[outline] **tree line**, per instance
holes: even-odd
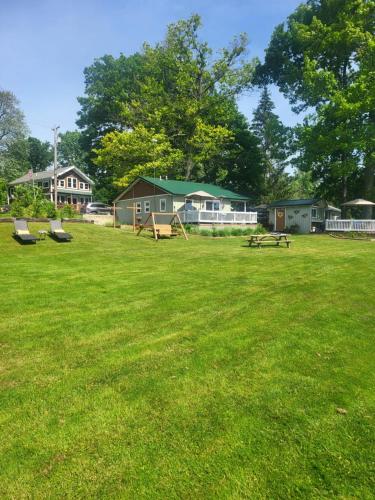
[[[145,43],[140,51],[128,56],[104,55],[84,70],[85,94],[79,98],[78,131],[66,131],[58,148],[60,165],[75,163],[96,182],[96,197],[108,202],[138,175],[167,175],[171,178],[214,183],[251,196],[258,202],[290,197],[321,196],[339,203],[351,197],[374,198],[375,152],[375,2],[371,0],[307,0],[274,30],[263,61],[247,58],[248,36],[241,34],[216,54],[200,36],[201,20],[197,14],[168,26],[165,39],[153,46]],[[0,92],[0,177],[8,181],[29,168],[44,170],[51,161],[51,146],[27,135],[23,117],[12,93]],[[294,128],[285,126],[275,112],[269,88],[272,84],[277,86],[296,113],[302,113],[302,122]],[[261,90],[259,103],[250,122],[238,109],[237,98],[254,87]],[[14,118],[4,118],[6,108]]]

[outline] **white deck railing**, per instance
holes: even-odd
[[[335,220],[325,220],[325,227],[326,231],[340,231],[347,232],[351,231],[356,232],[365,232],[369,233],[371,232],[375,232],[375,219],[363,220],[348,219],[346,220],[337,219]]]
[[[225,224],[229,223],[236,224],[257,224],[257,212],[233,212],[211,211],[201,211],[199,210],[195,211],[178,211],[182,223],[208,223]]]

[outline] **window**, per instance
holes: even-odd
[[[188,211],[192,211],[193,209],[193,201],[190,199],[185,199],[185,210]]]
[[[311,214],[312,218],[317,218],[317,210],[316,208],[312,208],[311,210]]]
[[[63,187],[65,187],[65,180],[58,180],[58,186]]]
[[[166,199],[160,199],[160,212],[165,212],[166,210]]]
[[[89,190],[89,184],[87,183],[84,184],[84,189],[87,190]]]
[[[142,212],[141,203],[142,202],[136,202],[136,213],[138,214]]]
[[[206,210],[209,211],[220,211],[220,202],[217,200],[206,200],[205,202]]]
[[[231,201],[231,211],[238,212],[245,212],[246,204],[246,202],[242,201]]]
[[[43,188],[48,188],[49,186],[49,181],[43,181]]]
[[[83,204],[85,203],[85,199],[81,197],[80,199],[80,203]]]
[[[82,190],[84,189],[84,184],[85,183],[81,182],[79,184],[79,189],[83,189]]]
[[[69,177],[67,178],[68,188],[71,188],[76,189],[77,187],[77,179]]]
[[[144,201],[144,211],[145,213],[149,213],[150,211],[150,201]]]

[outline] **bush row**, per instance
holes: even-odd
[[[201,236],[218,237],[241,236],[245,236],[253,234],[263,234],[267,232],[265,228],[259,224],[255,228],[251,227],[244,227],[246,228],[239,227],[217,228],[206,229],[193,225],[184,225],[185,229],[187,233],[193,234],[197,234]]]
[[[35,217],[58,218],[73,218],[77,216],[77,213],[71,205],[66,205],[60,209],[55,209],[54,204],[47,200],[36,200],[29,205],[25,206],[17,200],[11,203],[10,215],[14,217]]]

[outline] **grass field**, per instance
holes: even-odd
[[[324,236],[294,236],[292,249],[250,249],[243,246],[244,238],[217,239],[198,237],[157,242],[115,229],[79,224],[66,225],[75,237],[73,243],[59,244],[49,239],[34,246],[21,246],[11,238],[11,224],[0,224],[0,498],[335,498],[374,498],[375,322],[375,242],[340,241]]]

